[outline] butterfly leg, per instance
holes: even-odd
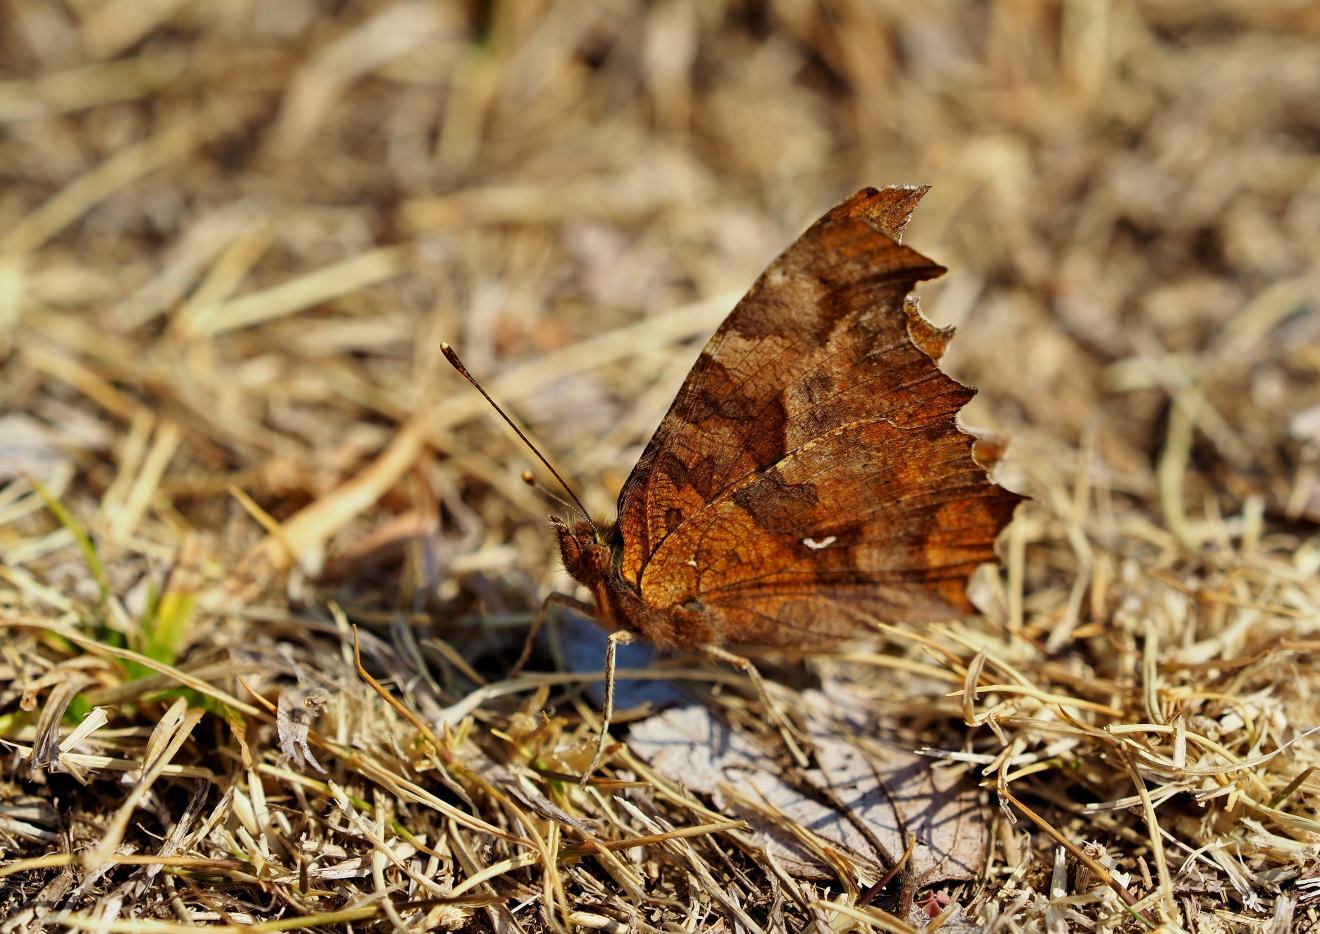
[[[519,673],[529,660],[536,637],[546,622],[551,607],[555,605],[567,607],[591,616],[595,615],[594,607],[588,603],[559,592],[552,592],[543,601],[530,626],[518,658],[505,677],[511,677]]]
[[[809,767],[809,759],[794,737],[795,728],[770,696],[765,684],[759,672],[749,659],[713,644],[706,643],[698,646],[699,650],[713,660],[736,668],[749,678],[758,697],[777,727],[795,763],[801,768]]]
[[[635,641],[635,634],[629,630],[619,629],[610,633],[607,640],[604,670],[604,684],[605,692],[603,717],[595,753],[590,764],[581,777],[580,783],[585,785],[602,761],[609,741],[609,727],[612,720],[615,696],[615,675],[617,659],[617,649],[620,644],[627,645]]]

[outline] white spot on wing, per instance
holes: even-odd
[[[820,550],[828,547],[837,540],[836,536],[831,535],[819,541],[809,537],[802,540],[802,544],[813,550]]]

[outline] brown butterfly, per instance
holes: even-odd
[[[916,282],[941,275],[945,269],[900,243],[902,231],[925,188],[866,189],[829,211],[768,267],[707,344],[621,491],[616,524],[555,523],[566,569],[592,592],[602,624],[633,630],[663,649],[700,643],[801,647],[857,634],[861,620],[919,621],[970,612],[964,586],[973,568],[994,558],[993,544],[1021,497],[992,484],[972,451],[975,440],[954,422],[974,391],[943,374],[935,364],[952,332],[937,331],[908,296]]]
[[[937,329],[922,315],[912,291],[916,283],[943,274],[944,268],[901,243],[902,232],[925,187],[865,189],[827,212],[767,268],[710,339],[622,489],[615,524],[554,520],[565,568],[593,594],[598,621],[621,637],[634,632],[660,648],[711,645],[810,648],[866,632],[870,621],[923,621],[970,612],[966,581],[976,566],[994,559],[994,542],[1022,497],[992,484],[975,449],[977,438],[959,429],[954,418],[975,392],[943,374],[936,364],[953,331]]]

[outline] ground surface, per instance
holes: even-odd
[[[0,12],[0,930],[265,924],[322,929],[903,930],[939,914],[946,928],[1300,930],[1314,923],[1320,817],[1316,652],[1320,647],[1320,260],[1320,14],[1314,4],[1279,2],[706,3],[695,0],[489,3],[5,0]],[[1001,480],[1032,497],[1001,542],[1005,565],[973,581],[979,615],[810,658],[757,660],[814,758],[796,766],[743,675],[698,658],[633,656],[617,747],[594,785],[571,781],[591,758],[601,641],[570,616],[549,629],[522,673],[511,674],[532,612],[549,589],[564,588],[541,495],[518,480],[531,460],[439,355],[448,339],[603,516],[700,345],[765,263],[823,209],[863,185],[932,184],[906,240],[952,270],[921,290],[927,314],[960,328],[944,366],[981,390],[963,421],[1013,438]],[[882,890],[873,884],[912,840],[905,873]]]

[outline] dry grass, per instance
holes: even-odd
[[[945,928],[1306,930],[1320,908],[1320,674],[1320,307],[1320,7],[1283,0],[704,3],[699,0],[489,3],[5,0],[0,9],[0,578],[0,930],[165,931],[190,926],[399,930],[906,930],[948,902]],[[569,778],[590,760],[596,711],[563,626],[511,675],[527,622],[545,591],[562,587],[540,496],[517,479],[530,460],[439,358],[449,339],[603,514],[704,338],[767,260],[824,207],[863,184],[932,183],[907,240],[953,270],[921,294],[932,317],[962,327],[945,365],[983,391],[964,416],[1014,437],[1003,479],[1032,497],[1004,539],[1005,568],[975,581],[983,616],[804,661],[760,660],[776,694],[795,712],[826,695],[825,733],[931,750],[982,783],[976,878],[934,886],[906,918],[911,885],[869,892],[885,859],[832,846],[745,788],[711,793],[650,767],[626,728],[601,780],[582,788]],[[818,775],[793,770],[742,675],[693,659],[641,659],[638,684],[677,684],[764,752],[788,786],[821,792]],[[776,859],[750,814],[793,834],[827,869],[806,880]]]

